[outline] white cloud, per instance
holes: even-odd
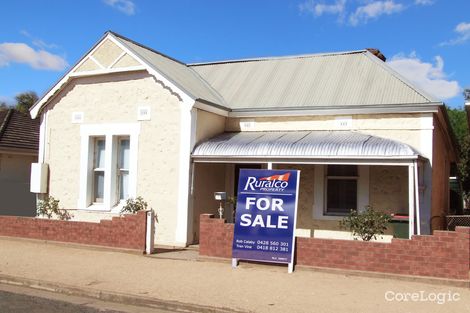
[[[440,44],[441,46],[462,44],[470,40],[470,23],[462,22],[456,26],[454,30],[458,35],[458,37]]]
[[[345,9],[346,0],[338,0],[332,4],[327,4],[313,0],[309,0],[305,2],[298,5],[301,12],[305,12],[313,14],[315,16],[320,16],[324,14],[342,15],[344,13]]]
[[[135,5],[133,1],[131,0],[103,0],[104,3],[122,12],[127,15],[134,15],[135,13]]]
[[[35,37],[25,30],[21,30],[20,33],[26,37],[32,40],[32,44],[37,47],[44,50],[47,49],[55,49],[59,48],[59,46],[53,43],[47,43],[41,39]]]
[[[360,24],[365,24],[370,20],[377,19],[382,16],[395,14],[403,11],[413,6],[421,6],[434,4],[435,0],[415,0],[410,4],[402,4],[400,0],[358,0],[354,1],[348,0],[336,0],[328,2],[327,0],[305,0],[297,6],[301,13],[309,13],[315,17],[319,17],[325,15],[338,15],[338,23],[343,23],[348,16],[348,24],[351,26],[356,26]]]
[[[374,1],[362,6],[359,6],[349,17],[349,21],[351,25],[355,26],[361,23],[367,23],[371,19],[375,19],[383,15],[390,15],[404,10],[404,6],[400,3],[396,3],[392,0],[388,0],[386,1]]]
[[[415,5],[430,5],[434,4],[434,0],[415,0]]]
[[[0,67],[7,66],[11,63],[21,63],[30,65],[34,69],[55,70],[59,71],[64,69],[69,65],[64,58],[58,55],[53,54],[42,49],[36,50],[24,43],[0,43]]]
[[[435,56],[435,64],[424,62],[418,58],[415,52],[408,55],[400,54],[393,56],[387,64],[406,78],[428,93],[442,100],[449,99],[460,95],[462,89],[457,81],[448,79],[447,75],[444,71],[444,60],[439,56]]]

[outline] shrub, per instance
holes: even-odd
[[[146,210],[150,209],[150,210],[154,211],[155,217],[155,222],[158,222],[157,214],[155,212],[152,208],[148,208],[148,203],[140,196],[136,198],[130,198],[126,200],[126,203],[122,208],[120,212],[122,214],[131,213],[129,214],[134,214],[142,210]]]
[[[39,200],[37,207],[37,215],[46,217],[49,219],[56,217],[61,220],[70,220],[73,216],[67,210],[59,208],[59,204],[60,200],[58,200],[51,196],[46,196],[44,200]]]
[[[391,216],[387,214],[380,212],[376,211],[370,206],[366,206],[364,212],[359,212],[356,210],[352,210],[340,223],[340,227],[344,229],[349,229],[355,236],[359,236],[362,240],[366,241],[370,241],[372,239],[377,239],[377,235],[383,235],[385,230],[387,229],[387,224],[391,221]]]

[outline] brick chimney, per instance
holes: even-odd
[[[374,55],[378,58],[385,62],[386,61],[386,57],[381,53],[379,49],[371,48],[366,48],[367,52],[368,51]]]

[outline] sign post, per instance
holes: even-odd
[[[294,232],[296,227],[296,223],[300,170],[255,170],[241,169],[239,177],[234,236],[232,248],[232,266],[237,267],[239,259],[246,260],[288,264],[288,272],[292,273],[293,269],[295,242]]]

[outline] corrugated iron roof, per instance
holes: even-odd
[[[21,149],[37,151],[39,146],[39,119],[34,120],[27,114],[21,113],[13,109],[0,111],[0,149],[12,149],[14,150]]]
[[[270,157],[305,158],[358,157],[365,158],[370,157],[391,158],[416,157],[420,154],[408,145],[400,142],[352,131],[292,131],[288,132],[227,132],[214,137],[197,145],[192,154],[193,158],[228,157]]]
[[[349,52],[306,55],[288,57],[266,58],[228,61],[191,65],[210,85],[222,95],[230,108],[234,110],[260,108],[287,108],[339,106],[421,104],[440,101],[419,90],[390,68],[383,62],[366,50]]]

